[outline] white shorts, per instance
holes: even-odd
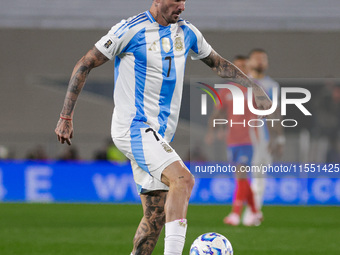
[[[133,172],[134,179],[137,186],[138,193],[141,194],[156,190],[167,190],[170,188],[161,182],[161,177],[163,170],[173,162],[181,160],[177,153],[175,151],[164,139],[158,132],[154,131],[151,127],[144,123],[137,123],[122,137],[114,137],[113,140],[118,149],[128,158],[130,159]]]

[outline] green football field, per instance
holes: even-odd
[[[48,255],[108,255],[114,254],[129,255],[132,247],[132,239],[142,214],[141,205],[87,204],[0,204],[0,255],[10,255],[14,254],[31,255],[35,254]],[[268,206],[263,209],[265,220],[260,227],[230,227],[222,224],[222,219],[230,209],[230,206],[206,206],[190,205],[188,213],[188,230],[185,248],[183,254],[189,254],[190,245],[197,236],[206,232],[218,232],[224,235],[231,241],[235,254],[250,255],[265,254],[285,255],[295,254],[302,255],[321,254],[325,255],[340,254],[340,207],[280,207]],[[164,230],[153,254],[163,255],[163,246]]]

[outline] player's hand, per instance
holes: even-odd
[[[267,110],[271,108],[272,104],[272,102],[266,93],[261,87],[256,84],[253,87],[253,92],[255,100],[256,106],[257,104],[257,109],[262,110]],[[261,118],[265,117],[268,115],[263,115],[265,116],[260,116]]]
[[[55,132],[58,138],[58,141],[63,144],[66,142],[68,145],[72,145],[71,140],[73,137],[73,124],[72,120],[59,119]]]

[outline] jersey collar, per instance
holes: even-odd
[[[145,12],[146,15],[151,23],[152,23],[156,22],[152,15],[151,14],[149,10]]]

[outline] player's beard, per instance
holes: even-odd
[[[167,15],[168,10],[168,6],[164,6],[161,10],[162,16],[165,21],[170,24],[175,23],[179,20],[181,12],[180,11],[174,12],[170,13],[172,14]],[[175,15],[176,14],[179,16],[174,17]]]
[[[175,14],[172,14],[167,17],[164,15],[162,15],[164,20],[168,23],[171,24],[176,23],[179,19],[179,13],[178,15],[175,19],[173,16]]]

